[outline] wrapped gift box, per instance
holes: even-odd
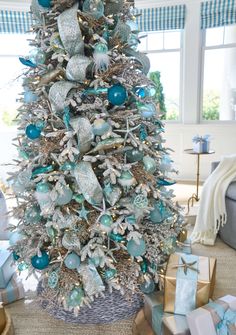
[[[13,262],[12,253],[6,249],[9,247],[9,244],[10,243],[1,241],[0,244],[0,289],[4,289],[6,287],[10,280],[12,276],[15,271],[15,267],[13,264]]]
[[[210,144],[209,135],[201,136],[197,136],[199,135],[195,136],[194,135],[192,142],[193,140],[193,151],[197,153],[208,153],[210,150]]]
[[[200,335],[204,334],[211,335],[218,335],[217,329],[222,331],[218,333],[220,334],[236,334],[236,329],[235,325],[236,321],[236,297],[228,295],[195,310],[191,312],[187,315],[187,320],[191,331],[191,335]]]
[[[7,304],[11,303],[17,300],[19,300],[25,297],[25,293],[24,288],[22,282],[18,279],[16,275],[14,275],[10,281],[5,289],[0,289],[0,300],[4,305]]]
[[[176,253],[170,256],[167,266],[167,268],[164,280],[164,311],[170,313],[185,315],[195,309],[208,303],[210,297],[212,297],[215,283],[216,263],[216,259],[212,258]]]
[[[169,314],[170,313],[164,313],[163,308],[163,292],[154,292],[151,294],[145,296],[144,312],[145,318],[151,326],[153,331],[153,334],[158,335],[191,335],[188,326],[187,321],[185,316]],[[151,332],[146,325],[146,333]]]

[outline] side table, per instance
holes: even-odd
[[[191,155],[197,155],[197,166],[196,183],[196,193],[192,194],[192,195],[188,200],[188,204],[187,202],[188,209],[187,214],[189,213],[190,209],[190,203],[192,200],[192,207],[193,205],[194,200],[198,202],[200,200],[199,195],[199,189],[200,171],[200,157],[201,155],[205,155],[214,154],[215,152],[214,150],[210,150],[209,152],[198,153],[194,151],[192,150],[194,149],[185,149],[184,152]]]

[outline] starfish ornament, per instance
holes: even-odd
[[[182,264],[174,265],[173,268],[183,268],[184,274],[187,275],[188,268],[190,270],[196,271],[198,274],[200,271],[194,267],[194,265],[198,262],[196,261],[187,263],[184,259],[185,258],[181,257]]]

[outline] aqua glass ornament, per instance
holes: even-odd
[[[126,88],[120,84],[116,84],[112,86],[108,89],[108,101],[113,105],[122,105],[127,100],[128,96]]]
[[[34,48],[36,49],[32,49],[29,54],[29,59],[32,63],[36,65],[40,65],[44,64],[46,59],[46,55],[45,52],[40,49]]]
[[[95,266],[95,267],[99,267],[101,265],[102,261],[102,257],[91,257],[93,258],[89,258],[89,264],[91,264]]]
[[[38,100],[38,96],[34,93],[31,91],[28,91],[24,92],[24,103],[27,103],[25,104],[36,102]]]
[[[39,5],[41,5],[43,7],[47,8],[51,6],[51,0],[38,0]]]
[[[153,292],[155,289],[155,284],[153,280],[151,279],[147,280],[145,280],[140,286],[140,290],[145,294],[149,294]]]
[[[39,138],[41,134],[41,130],[40,129],[36,127],[37,126],[33,124],[29,124],[26,128],[25,132],[27,137],[32,140],[38,139]]]
[[[25,220],[25,224],[37,224],[41,221],[40,210],[39,206],[35,205],[33,205],[33,206],[26,209],[25,212],[24,216]]]
[[[61,171],[70,171],[75,169],[76,165],[74,162],[72,162],[68,161],[64,163],[60,168]]]
[[[67,268],[73,270],[73,269],[77,269],[80,265],[81,261],[80,262],[80,258],[75,252],[71,252],[73,253],[68,254],[64,260],[64,263]]]
[[[149,156],[145,156],[143,159],[143,162],[145,170],[150,173],[154,173],[156,171],[157,165],[156,160]]]
[[[20,262],[22,263],[18,264],[17,269],[21,272],[27,270],[29,266],[28,265],[28,264],[24,262]]]
[[[10,246],[12,246],[16,244],[23,239],[24,235],[19,231],[16,230],[16,231],[10,233],[9,242]]]
[[[108,52],[108,48],[107,44],[100,42],[99,42],[95,44],[94,47],[94,52],[98,53],[105,54]]]
[[[134,177],[131,173],[130,171],[122,171],[121,175],[118,179],[118,182],[121,186],[129,188],[130,187],[136,184],[136,181]]]
[[[44,251],[41,251],[41,256],[37,255],[33,256],[31,259],[31,263],[34,268],[40,270],[42,270],[48,267],[50,260],[50,259],[46,251],[42,250]]]
[[[146,96],[146,91],[144,87],[135,87],[134,90],[135,95],[142,99],[144,99]]]
[[[156,107],[153,103],[149,103],[145,104],[142,104],[139,106],[139,110],[141,114],[141,115],[143,118],[147,118],[148,119],[153,117],[156,113],[157,112]]]
[[[85,0],[83,4],[83,12],[84,12],[91,15],[92,16],[96,19],[97,19],[101,18],[104,14],[104,8],[103,1],[101,0]]]
[[[109,280],[115,277],[117,273],[116,269],[113,269],[112,268],[105,270],[105,271],[104,275],[107,280]]]
[[[142,152],[137,149],[133,149],[128,151],[127,150],[126,155],[127,161],[130,163],[137,162],[142,160],[144,155],[143,152]]]
[[[145,141],[148,136],[147,130],[145,125],[143,124],[141,124],[139,133],[139,137],[141,141]]]
[[[116,234],[112,232],[109,234],[109,238],[114,241],[117,242],[122,242],[126,240],[124,236],[120,234]]]
[[[146,250],[146,244],[143,238],[140,238],[138,243],[133,239],[129,240],[127,244],[127,250],[130,255],[134,257],[144,256],[143,255],[145,254]]]
[[[56,288],[58,284],[59,278],[58,271],[53,271],[49,274],[48,279],[48,286],[52,289]]]
[[[69,294],[67,298],[67,303],[69,307],[76,307],[80,306],[83,301],[84,296],[84,292],[82,288],[78,287],[73,289],[72,289]]]
[[[56,204],[60,206],[66,205],[66,204],[70,203],[71,199],[72,201],[73,193],[69,186],[63,186],[61,191],[59,193],[58,191],[58,196],[56,200]]]
[[[12,254],[14,261],[17,261],[20,257],[14,250]]]
[[[111,216],[112,215],[107,214],[103,214],[100,218],[99,220],[101,228],[104,232],[109,232],[107,233],[111,232],[112,228],[113,220]]]
[[[51,185],[49,183],[45,182],[41,182],[39,183],[38,183],[36,187],[36,191],[42,193],[46,193],[50,192],[51,189]]]
[[[107,122],[102,119],[96,119],[93,124],[93,131],[94,135],[102,136],[103,135],[109,131],[110,130],[110,126],[108,122]]]
[[[81,194],[75,194],[77,195],[73,195],[73,199],[78,203],[80,203],[80,204],[84,202],[85,200],[84,196]]]

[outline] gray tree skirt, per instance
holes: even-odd
[[[100,297],[95,299],[95,301],[91,303],[91,308],[85,306],[81,308],[78,318],[71,312],[66,311],[54,301],[50,301],[45,299],[41,300],[41,304],[42,308],[46,310],[50,315],[65,322],[71,323],[86,324],[106,324],[115,322],[123,319],[127,319],[135,315],[143,306],[143,297],[139,294],[134,294],[128,299],[121,295],[119,291],[115,290],[111,294],[106,289],[104,298]],[[39,297],[43,291],[42,283],[39,283],[37,290]]]

